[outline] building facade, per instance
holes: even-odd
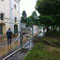
[[[8,28],[12,28],[11,29],[13,33],[18,33],[20,28],[19,29],[20,25],[20,22],[19,24],[20,20],[19,13],[20,13],[19,8],[19,4],[20,0],[0,0],[0,34],[6,34],[6,30],[7,32]]]

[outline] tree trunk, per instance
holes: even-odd
[[[49,29],[47,26],[47,31],[48,33]]]

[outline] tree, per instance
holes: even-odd
[[[21,21],[22,23],[26,23],[27,21],[27,15],[25,11],[25,9],[22,13]]]
[[[52,24],[53,20],[52,22],[52,17],[50,16],[41,16],[39,17],[40,19],[40,24],[42,25],[43,23],[43,26],[47,28],[47,33],[49,29],[48,27],[54,25]]]
[[[60,0],[37,0],[37,2],[36,7],[35,7],[38,12],[39,12],[41,16],[40,17],[40,23],[48,27],[51,26],[54,28],[56,26],[60,26]]]
[[[32,15],[27,18],[27,26],[32,26],[34,24],[35,25],[39,25],[40,24],[39,21],[39,17],[36,12],[37,11],[33,11]]]
[[[39,23],[39,17],[36,12],[37,11],[33,11],[33,12],[30,18],[32,19],[33,23],[33,24],[38,25]]]
[[[33,24],[33,22],[30,15],[27,19],[27,24],[26,22],[27,26],[32,26]]]

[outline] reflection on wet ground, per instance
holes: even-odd
[[[3,38],[1,39],[0,40],[0,48],[2,46],[6,46],[7,44],[7,38]],[[16,42],[16,38],[13,38],[12,40],[12,44],[15,40]],[[19,38],[18,39],[19,41]]]
[[[17,52],[16,54],[14,54],[14,55],[6,60],[20,60],[23,59],[23,57],[25,57],[25,55],[29,52],[23,53],[20,51]],[[14,48],[15,49],[18,46],[20,45],[20,42],[17,43],[18,42],[14,43],[14,44],[10,45],[10,49],[13,49]],[[31,39],[28,41],[30,43],[25,48],[28,48],[30,51],[34,45],[33,42],[31,42]],[[5,42],[3,42],[3,44],[2,43],[0,43],[0,46],[4,44],[4,45],[7,45],[7,40],[5,40]],[[5,50],[7,51],[7,49],[8,47],[4,47],[4,48],[2,48],[4,51],[5,52]],[[15,39],[13,39],[14,42],[16,40],[16,38]],[[44,34],[40,34],[40,36]],[[21,40],[19,39],[19,41]],[[25,42],[24,44],[26,44]],[[4,49],[6,49],[4,50]],[[3,53],[2,54],[3,55]],[[1,50],[1,49],[0,49]],[[15,58],[16,57],[16,58]]]
[[[7,43],[7,38],[0,38],[0,46],[8,44]]]
[[[7,38],[0,38],[0,42],[3,42],[7,40]]]
[[[5,60],[22,60],[32,48],[34,45],[34,43],[29,41],[30,43],[25,47],[23,48],[28,48],[30,50],[26,52],[21,53],[23,52],[19,51],[15,54],[9,58]]]
[[[20,38],[18,38],[18,40],[16,41],[16,38],[12,39],[12,44],[10,45],[8,47],[6,38],[3,38],[3,41],[0,42],[0,57],[7,55],[9,52],[11,53],[13,51],[20,47]],[[25,44],[26,41],[30,42],[28,40],[25,40],[25,37],[23,41],[24,43]],[[25,41],[24,40],[25,40]],[[15,41],[16,41],[16,42]]]

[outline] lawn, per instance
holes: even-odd
[[[60,42],[60,37],[54,36],[45,36],[41,39],[49,42]]]
[[[29,53],[23,60],[60,60],[60,48],[55,47],[44,44],[40,42],[36,43],[36,44]],[[54,40],[53,38],[52,40]]]

